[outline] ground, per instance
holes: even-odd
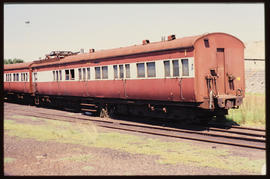
[[[104,128],[100,127],[93,123],[83,124],[49,120],[42,118],[32,117],[20,115],[15,112],[6,112],[4,118],[4,174],[7,175],[260,175],[262,172],[262,168],[265,163],[265,151],[261,150],[251,149],[198,142],[181,139],[175,139],[166,137],[150,135]]]

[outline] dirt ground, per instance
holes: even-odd
[[[34,176],[47,175],[262,175],[262,168],[265,163],[265,151],[226,146],[171,138],[116,130],[99,127],[94,125],[90,128],[85,125],[69,124],[64,122],[58,122],[50,123],[44,119],[31,118],[18,115],[14,112],[4,112],[4,175],[9,176],[36,175]],[[48,133],[44,133],[44,127],[49,131]],[[76,132],[74,128],[80,129]],[[83,132],[87,130],[87,135]]]

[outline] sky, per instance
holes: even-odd
[[[215,3],[197,3],[172,3],[164,4],[160,3],[154,4],[123,4],[119,3],[113,4],[89,4],[4,4],[4,59],[19,58],[27,62],[37,60],[44,57],[52,51],[61,50],[67,50],[77,52],[83,48],[86,53],[91,48],[98,50],[116,48],[141,44],[143,39],[149,39],[150,42],[161,41],[161,37],[175,34],[177,38],[196,35],[213,32],[224,32],[235,36],[244,42],[264,40],[264,3]],[[24,23],[27,21],[31,23]]]

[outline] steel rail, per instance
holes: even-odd
[[[38,113],[44,115],[42,116],[38,115],[30,114],[23,114],[27,116],[42,117],[47,119],[64,121],[69,122],[77,122],[79,121],[73,119],[86,120],[100,123],[104,123],[103,124],[98,124],[98,126],[110,128],[115,129],[130,131],[144,133],[148,133],[148,134],[164,136],[171,137],[187,139],[201,141],[214,143],[230,145],[259,149],[265,150],[265,147],[259,147],[261,146],[243,144],[228,142],[226,142],[218,140],[214,140],[204,139],[196,137],[189,137],[172,134],[164,133],[164,129],[167,133],[168,131],[169,130],[163,127],[157,127],[142,125],[138,125],[125,123],[116,121],[104,120],[100,120],[94,119],[84,118],[73,116],[58,115],[45,113],[39,113],[41,112]],[[218,135],[207,134],[198,132],[182,130],[180,129],[173,129],[169,128],[170,132],[179,132],[193,134],[205,135],[215,137],[221,137],[226,138],[226,136]],[[55,119],[56,116],[68,118],[72,118],[72,121],[68,120]],[[127,128],[119,127],[119,125],[133,127],[133,129]],[[251,139],[251,141],[261,142],[265,142],[265,140],[257,140]],[[153,130],[158,130],[158,132],[150,131],[146,131],[145,128]],[[231,137],[231,139],[239,139],[244,140],[238,137]],[[48,115],[54,117],[48,117]],[[104,124],[110,124],[109,126]],[[135,130],[134,127],[138,129]],[[250,140],[248,139],[243,139],[246,140]],[[163,133],[161,132],[163,129]],[[117,128],[116,126],[117,123]]]

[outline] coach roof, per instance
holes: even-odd
[[[44,66],[58,64],[66,63],[70,63],[88,60],[93,60],[102,59],[106,58],[123,56],[128,55],[133,55],[143,53],[158,51],[169,50],[180,48],[186,48],[193,47],[196,41],[199,39],[212,34],[217,34],[215,33],[209,33],[205,34],[194,36],[180,38],[168,41],[165,41],[149,43],[145,45],[135,45],[127,47],[116,48],[114,49],[102,50],[90,53],[86,53],[68,56],[59,60],[50,62],[46,62],[46,60],[42,63],[35,63],[31,66],[33,67]],[[221,34],[225,34],[237,39],[237,38],[229,34],[223,33],[218,33]],[[238,39],[243,45],[244,45],[243,42]]]
[[[24,63],[20,63],[12,64],[8,64],[4,65],[4,70],[9,70],[22,69],[26,69],[30,67],[33,62],[26,62]]]

